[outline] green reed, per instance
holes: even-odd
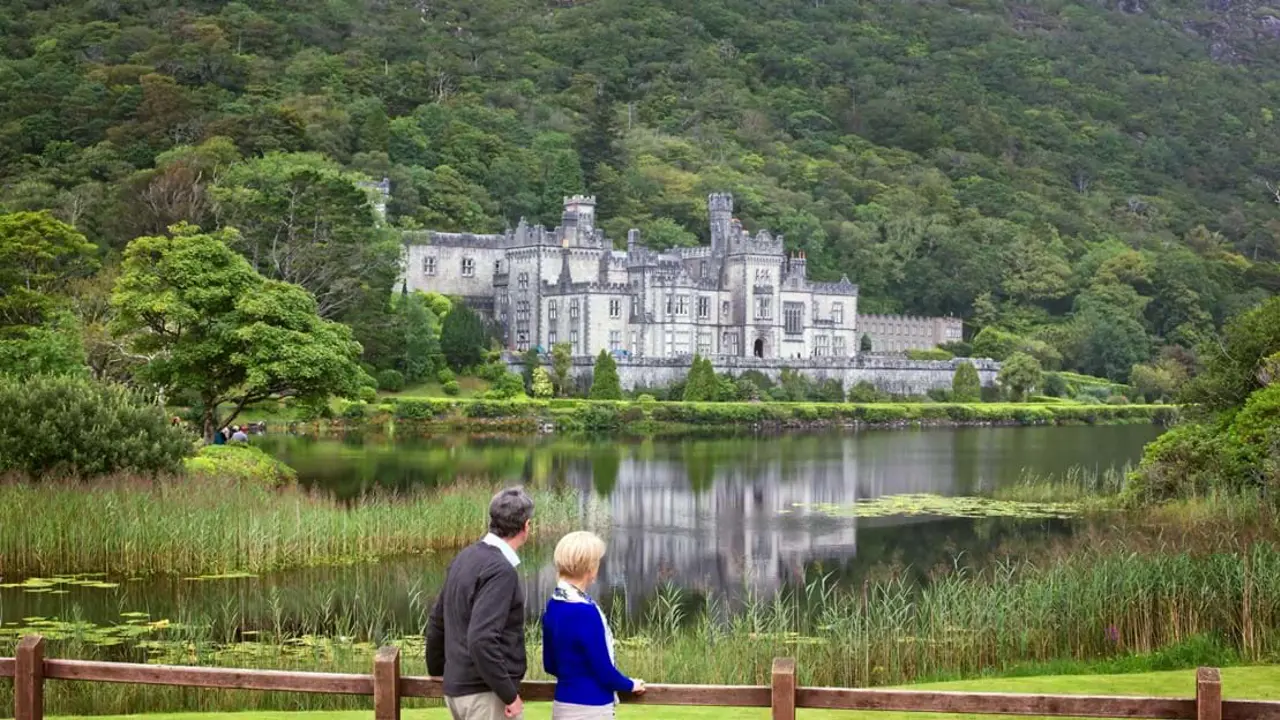
[[[645,600],[646,610],[629,616],[613,612],[621,668],[653,682],[765,684],[774,656],[796,657],[802,684],[855,687],[1019,671],[1028,666],[1079,670],[1082,663],[1106,661],[1113,667],[1143,667],[1124,659],[1155,654],[1167,665],[1267,660],[1280,652],[1280,548],[1268,541],[1202,551],[1113,540],[1078,542],[1067,555],[1033,561],[1004,561],[975,570],[961,566],[934,573],[926,583],[911,582],[906,572],[890,572],[849,590],[822,579],[769,596],[750,596],[734,604],[718,596],[696,596],[667,587]],[[172,627],[147,635],[144,642],[101,647],[75,631],[51,642],[50,655],[246,667],[368,672],[375,647],[389,642],[403,647],[405,673],[422,674],[421,625],[431,599],[419,589],[408,592],[414,619],[407,627],[379,608],[377,596],[367,603],[319,602],[283,617],[268,610],[245,616],[236,606],[175,618]],[[263,694],[222,693],[55,683],[49,700],[54,712],[287,708],[292,709],[363,707],[362,700]],[[538,627],[529,627],[530,678],[542,678]],[[0,639],[0,655],[12,647],[13,636]]]
[[[993,495],[998,499],[1025,502],[1077,502],[1092,503],[1102,500],[1113,499],[1124,492],[1128,476],[1134,468],[1127,462],[1122,468],[1108,467],[1100,469],[1074,465],[1061,474],[1047,475],[1024,471],[1016,482],[997,488]]]
[[[219,480],[119,478],[100,483],[0,482],[0,551],[6,576],[48,573],[104,572],[126,577],[162,573],[196,575],[237,571],[257,572],[285,568],[363,561],[459,546],[480,536],[487,523],[487,505],[494,488],[487,485],[468,485],[404,495],[371,493],[345,504],[295,486],[275,490],[255,484]],[[552,534],[575,528],[581,507],[577,492],[534,490],[536,532]]]

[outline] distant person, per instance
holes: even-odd
[[[237,426],[233,428],[233,433],[231,437],[231,441],[237,443],[247,443],[249,439],[243,428]]]
[[[426,635],[426,657],[429,676],[442,677],[445,702],[454,720],[499,720],[503,718],[523,719],[523,702],[518,693],[527,668],[524,629],[524,595],[516,568],[520,562],[516,552],[527,540],[535,504],[522,488],[509,488],[494,495],[489,507],[489,532],[480,541],[462,550],[449,566],[444,583],[431,613]]]
[[[613,637],[603,612],[586,590],[595,581],[605,549],[604,541],[590,532],[579,531],[570,533],[560,540],[554,552],[554,561],[559,580],[543,616],[543,660],[545,672],[557,678],[551,720],[605,720],[613,718],[618,692],[644,693],[645,681],[628,678],[616,668]]]
[[[227,437],[225,433],[225,428],[215,432],[213,438],[213,445],[222,445],[226,443]]]

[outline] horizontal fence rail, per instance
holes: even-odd
[[[947,692],[902,690],[821,688],[797,687],[795,660],[781,657],[774,661],[770,686],[649,685],[642,696],[624,696],[624,702],[647,705],[687,705],[771,708],[773,720],[795,720],[796,708],[843,710],[1108,718],[1148,718],[1160,720],[1280,720],[1280,702],[1223,700],[1219,670],[1201,667],[1196,674],[1196,697],[1183,698]],[[0,658],[0,678],[14,678],[14,720],[44,720],[43,690],[46,679],[178,686],[200,688],[361,695],[374,697],[374,720],[399,720],[402,698],[443,698],[443,688],[440,679],[400,675],[400,650],[389,646],[377,650],[372,674],[298,672],[44,659],[44,639],[35,635],[22,638],[15,658]],[[523,682],[520,695],[527,701],[550,701],[554,695],[554,682]]]

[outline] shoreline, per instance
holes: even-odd
[[[289,432],[315,435],[357,433],[394,435],[406,432],[420,436],[459,432],[504,436],[609,434],[655,436],[671,434],[884,429],[1137,424],[1171,425],[1179,418],[1177,405],[1089,405],[1069,403],[833,403],[616,401],[573,399],[539,400],[494,400],[451,398],[393,398],[379,404],[349,403],[331,418],[286,422]]]

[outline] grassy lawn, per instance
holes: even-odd
[[[380,392],[378,396],[385,397],[415,398],[420,397],[442,398],[451,397],[444,393],[441,384],[433,380],[426,382],[407,386],[401,391],[397,393]],[[478,396],[489,389],[489,382],[477,377],[457,376],[460,392],[456,397],[468,398]]]
[[[1113,675],[1062,676],[986,679],[913,686],[920,689],[1058,694],[1130,695],[1194,697],[1194,669],[1167,672]],[[1280,666],[1226,668],[1222,670],[1224,697],[1237,699],[1280,700]],[[195,713],[157,714],[142,716],[96,716],[94,720],[122,720],[127,717],[144,717],[148,720],[242,720],[369,720],[371,711],[312,712]],[[621,720],[699,720],[730,717],[764,720],[770,715],[768,709],[694,708],[622,706],[617,715]],[[798,716],[807,720],[849,720],[860,717],[875,720],[977,719],[984,716],[955,716],[896,713],[863,713],[811,710],[799,710]],[[444,709],[405,710],[405,720],[449,720]],[[525,715],[528,720],[548,720],[551,711],[547,704],[530,705]]]

